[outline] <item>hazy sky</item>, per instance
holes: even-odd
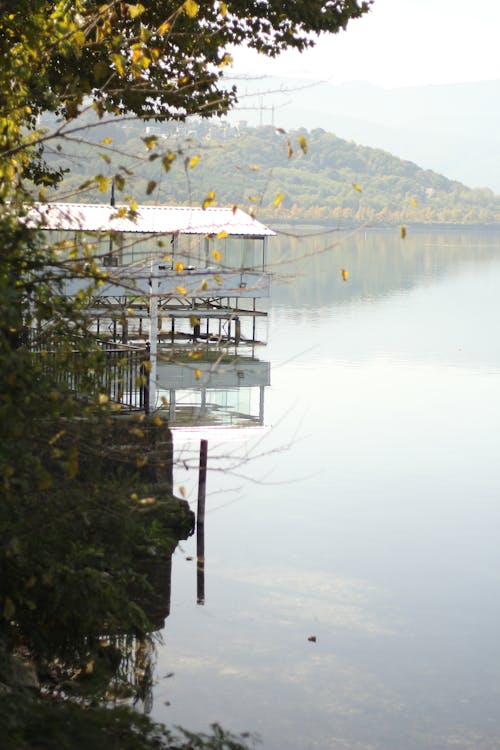
[[[361,80],[389,88],[398,86],[500,79],[500,0],[399,0],[375,0],[370,13],[362,18],[351,22],[344,33],[321,38],[316,48],[301,54],[287,53],[274,61],[246,51],[238,51],[235,55],[234,74],[246,73],[326,79],[334,83]]]

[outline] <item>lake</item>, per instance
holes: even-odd
[[[242,429],[204,428],[174,431],[176,454],[181,461],[198,450],[199,438],[207,436],[209,469],[205,537],[205,604],[197,605],[195,538],[183,543],[173,557],[171,607],[157,655],[153,718],[202,731],[214,720],[231,730],[257,732],[265,750],[423,750],[500,748],[500,469],[498,436],[500,422],[500,233],[489,231],[410,231],[404,241],[396,230],[277,237],[273,243],[273,294],[267,324],[268,345],[257,350],[258,359],[270,362],[271,385],[265,389],[263,422]],[[174,480],[196,508],[197,475],[179,464]]]

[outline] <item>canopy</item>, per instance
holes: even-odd
[[[108,231],[159,234],[175,234],[216,235],[224,232],[228,235],[255,238],[274,236],[275,232],[238,208],[217,208],[154,206],[139,205],[131,218],[129,207],[125,205],[63,203],[36,203],[29,209],[25,221],[29,227],[50,230],[83,231],[91,232]]]

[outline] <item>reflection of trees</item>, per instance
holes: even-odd
[[[401,240],[397,230],[379,230],[335,231],[316,233],[304,227],[304,231],[294,230],[298,236],[282,234],[272,242],[272,263],[282,281],[273,285],[273,306],[285,305],[316,308],[347,304],[357,299],[384,297],[411,287],[420,279],[438,278],[469,262],[490,261],[491,255],[487,245],[497,241],[497,232],[477,231],[472,230],[456,232],[443,230],[425,231],[409,231],[405,240]],[[349,283],[343,283],[341,276],[341,268],[349,269]]]
[[[44,455],[46,470],[51,471],[52,485],[32,497],[27,495],[0,506],[0,518],[6,531],[7,553],[0,557],[2,583],[5,589],[19,592],[8,618],[0,623],[14,650],[30,658],[47,692],[74,694],[76,686],[87,699],[106,694],[113,685],[116,692],[135,696],[148,706],[152,667],[152,650],[149,634],[161,628],[170,610],[171,556],[179,540],[192,534],[194,518],[186,502],[173,496],[167,488],[166,425],[142,424],[132,421],[115,419],[101,422],[86,420],[66,426],[58,438],[58,450],[64,450],[66,440],[78,443],[80,460],[69,493],[67,473],[60,474],[51,454]],[[9,658],[0,661],[0,683],[8,679]]]

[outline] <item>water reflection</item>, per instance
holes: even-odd
[[[274,380],[266,396],[266,420],[272,425],[267,453],[251,463],[237,490],[238,501],[206,516],[210,535],[210,590],[204,608],[195,607],[193,568],[177,558],[173,573],[177,598],[158,663],[176,671],[175,680],[156,687],[155,715],[167,721],[204,727],[215,718],[236,729],[256,729],[263,737],[263,749],[422,750],[451,747],[461,750],[491,750],[498,747],[500,683],[498,590],[500,509],[496,434],[500,423],[500,351],[494,333],[500,310],[500,239],[498,233],[409,233],[403,245],[396,230],[391,240],[378,232],[301,263],[298,278],[282,284],[275,278],[268,351]],[[225,497],[235,483],[230,474],[213,472],[208,476],[211,497]],[[296,262],[290,242],[281,244],[280,271],[287,271],[282,258]],[[286,453],[274,450],[296,434]],[[340,268],[349,269],[349,281],[341,281]],[[309,475],[306,481],[294,481],[298,473]],[[171,705],[164,709],[161,700],[167,694]]]
[[[320,312],[324,307],[351,305],[362,300],[374,300],[400,294],[450,275],[455,275],[463,268],[490,264],[499,240],[497,234],[492,230],[421,231],[410,228],[405,239],[401,239],[397,227],[389,230],[316,232],[310,230],[307,237],[281,237],[272,244],[272,262],[275,274],[272,297],[273,307],[313,308]],[[349,276],[347,284],[342,277],[342,269],[347,269]]]
[[[170,427],[200,427],[204,426],[237,427],[264,425],[264,391],[270,384],[270,363],[245,354],[240,350],[233,354],[218,351],[185,348],[181,350],[162,351],[157,367],[158,395],[168,407],[168,421]]]

